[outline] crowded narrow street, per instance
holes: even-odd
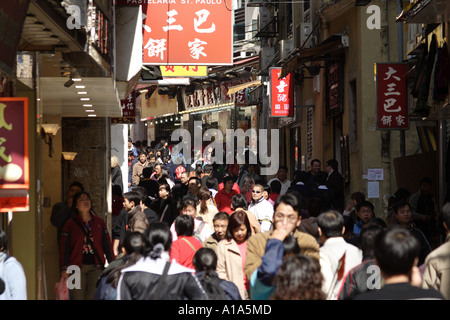
[[[242,315],[275,316],[283,313],[282,300],[450,300],[449,246],[450,206],[449,100],[450,56],[447,41],[450,19],[450,3],[443,0],[285,0],[8,0],[0,3],[0,300],[172,300],[183,301],[169,306],[171,315],[213,317]],[[213,303],[191,304],[191,300],[220,300]]]

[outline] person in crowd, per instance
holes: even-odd
[[[279,167],[276,177],[268,181],[268,184],[271,185],[272,181],[277,180],[281,183],[281,187],[280,194],[281,195],[285,194],[291,185],[291,181],[287,178],[288,171],[288,167],[284,165],[283,165]]]
[[[367,292],[356,296],[354,300],[423,300],[443,300],[444,296],[437,290],[433,289],[425,289],[421,288],[422,279],[417,265],[420,249],[420,244],[416,237],[407,229],[394,227],[383,232],[375,238],[374,249],[375,260],[380,270],[384,283],[380,289]]]
[[[271,191],[271,187],[268,185],[263,185],[263,190],[262,194],[264,198],[265,199],[273,206],[275,203],[275,201],[270,198]],[[252,201],[248,202],[251,203],[251,202]]]
[[[233,282],[238,288],[241,296],[244,300],[248,300],[249,278],[245,277],[243,268],[245,264],[246,256],[247,241],[251,235],[251,231],[250,223],[246,214],[244,211],[236,211],[231,214],[227,230],[225,239],[219,242],[216,249],[218,258],[217,267],[217,272],[220,278]]]
[[[131,138],[130,136],[128,139],[128,150],[129,154],[131,152],[133,156],[134,157],[138,157],[138,155],[139,155],[137,150],[133,143],[132,139]]]
[[[362,229],[359,239],[359,243],[363,256],[361,264],[358,265],[351,269],[345,276],[338,294],[338,300],[351,300],[358,295],[369,291],[379,289],[381,282],[381,277],[377,270],[376,263],[374,257],[374,242],[376,237],[386,229],[386,228],[378,224],[373,223]]]
[[[350,217],[356,222],[357,211],[356,208],[358,203],[366,200],[365,197],[364,193],[358,191],[351,194],[350,200],[348,202],[346,207],[343,212],[344,217],[345,216],[349,216]]]
[[[252,190],[255,184],[255,182],[251,176],[250,175],[246,175],[246,176],[242,178],[242,182],[240,186],[240,194],[244,195],[248,203],[250,203],[252,199]]]
[[[119,217],[120,213],[123,208],[123,205],[124,199],[122,190],[119,185],[114,185],[112,188],[112,210],[111,214],[112,222],[112,228],[113,230],[115,226]]]
[[[215,182],[217,179],[213,177],[209,176],[211,177],[207,177],[205,184],[206,184],[206,187],[209,191],[211,195],[211,201],[216,207],[215,199],[214,201],[216,194],[219,192],[214,188],[215,186]]]
[[[260,177],[256,172],[256,165],[251,163],[247,165],[247,172],[243,174],[243,175],[240,180],[239,187],[241,190],[243,185],[245,177],[251,177],[253,180],[255,184],[261,182],[261,178]]]
[[[291,193],[286,193],[278,198],[274,206],[273,225],[274,227],[272,231],[258,233],[254,235],[248,240],[247,251],[247,256],[244,271],[247,278],[250,279],[253,273],[262,263],[262,256],[264,255],[268,240],[272,233],[277,229],[284,229],[287,234],[292,234],[295,239],[296,237],[300,250],[300,254],[304,254],[319,260],[319,246],[315,238],[308,234],[299,231],[298,228],[301,223],[301,217],[299,213],[301,209],[299,199]]]
[[[93,300],[117,300],[117,284],[121,273],[120,271],[125,268],[135,264],[145,253],[145,238],[142,232],[129,232],[124,238],[121,257],[116,259],[109,264],[102,273],[98,282],[97,289]]]
[[[214,169],[212,164],[205,164],[203,168],[203,175],[201,179],[202,181],[202,187],[204,187],[208,188],[206,182],[207,179],[210,178],[214,179],[214,184],[212,188],[213,189],[217,191],[218,189],[219,182],[218,181],[213,175],[213,171]]]
[[[67,221],[73,216],[73,212],[71,209],[74,195],[78,192],[84,191],[84,187],[81,183],[77,181],[73,181],[70,185],[68,191],[67,199],[64,201],[55,203],[52,208],[50,220],[53,226],[57,227],[57,243],[60,244],[61,235],[61,231]]]
[[[274,279],[273,283],[275,290],[269,300],[325,300],[325,295],[322,290],[323,277],[320,270],[320,265],[317,260],[308,256],[299,254],[288,257],[282,264],[277,274]]]
[[[440,246],[427,255],[425,262],[425,266],[423,274],[423,289],[433,288],[440,291],[448,301],[450,298],[450,254],[449,256],[450,248],[450,203],[446,203],[442,208],[441,212],[443,227],[446,232],[446,241]]]
[[[210,191],[206,188],[205,187],[201,187],[198,194],[198,201],[197,210],[198,214],[197,216],[202,218],[205,221],[211,226],[211,229],[213,226],[213,221],[214,215],[218,212],[219,212],[217,208],[212,202],[211,195]]]
[[[226,231],[229,223],[229,219],[230,215],[224,211],[216,213],[213,219],[213,227],[214,233],[209,237],[202,243],[203,247],[212,249],[216,252],[217,245],[220,241],[224,239],[226,235]]]
[[[261,226],[258,221],[254,213],[248,211],[248,204],[246,199],[244,195],[240,194],[239,194],[232,196],[232,203],[231,207],[233,211],[242,210],[246,213],[250,223],[252,235],[256,233],[261,232]]]
[[[190,177],[188,181],[188,191],[184,198],[189,197],[195,199],[197,202],[198,198],[198,194],[199,190],[201,187],[201,179],[197,177]]]
[[[117,300],[204,300],[207,298],[202,287],[196,279],[194,274],[195,270],[184,267],[174,261],[169,261],[169,254],[172,244],[171,232],[166,224],[157,222],[149,226],[145,233],[146,247],[145,255],[138,260],[135,264],[121,270],[121,274],[117,286]]]
[[[150,208],[157,213],[157,221],[166,223],[170,227],[178,215],[177,202],[172,195],[170,186],[166,182],[159,185],[158,197],[151,202]]]
[[[198,239],[194,237],[194,220],[192,216],[186,215],[180,215],[175,219],[174,223],[176,232],[178,237],[177,240],[173,241],[172,246],[170,252],[170,257],[171,261],[175,260],[180,264],[188,268],[194,269],[193,258],[195,254],[198,249],[202,248],[202,243]]]
[[[370,221],[375,218],[374,209],[374,205],[370,202],[366,200],[357,203],[356,208],[356,221],[354,224],[353,232],[354,236],[358,237],[363,227]]]
[[[232,198],[234,195],[239,194],[238,192],[232,189],[235,182],[231,176],[226,176],[223,181],[224,185],[223,189],[219,190],[215,197],[215,201],[218,211],[223,211],[228,212],[230,215],[233,211],[231,208]]]
[[[172,193],[174,197],[177,201],[181,200],[184,196],[186,196],[189,190],[189,185],[188,187],[189,181],[189,174],[187,171],[183,171],[180,175],[180,181],[177,183],[175,185],[172,189]]]
[[[408,203],[411,195],[410,191],[404,188],[398,188],[395,192],[388,200],[388,204],[386,222],[387,226],[390,227],[394,226],[398,223],[397,222],[395,218],[395,213],[393,209],[394,205],[401,200],[407,201]],[[415,215],[414,211],[413,214],[413,220],[415,216]]]
[[[225,178],[230,177],[231,177],[234,183],[233,184],[232,189],[238,193],[240,193],[240,189],[238,184],[235,182],[233,177],[230,173],[226,172],[225,173],[223,176],[222,180],[219,180],[218,192],[225,188],[224,187]]]
[[[202,220],[202,219],[197,217],[197,201],[192,198],[188,197],[183,199],[180,203],[179,207],[179,211],[180,215],[190,215],[194,220],[194,236],[198,238],[202,243],[214,233],[213,229],[210,226],[207,222]],[[175,225],[173,222],[170,228],[172,235],[173,241],[177,240],[178,236],[176,232]]]
[[[81,271],[80,289],[71,289],[69,291],[73,300],[92,300],[96,291],[96,284],[99,277],[106,262],[105,257],[109,264],[114,260],[111,240],[105,223],[103,219],[93,213],[92,202],[90,195],[86,191],[82,191],[75,194],[73,198],[72,209],[74,212],[74,217],[68,220],[62,229],[60,246],[59,251],[59,262],[62,278],[68,279],[67,268],[72,265],[77,265]]]
[[[274,278],[277,274],[282,263],[287,257],[300,253],[300,248],[296,239],[284,229],[276,229],[268,239],[264,255],[263,255],[261,264],[253,274],[250,280],[251,287],[250,288],[250,298],[253,300],[268,300],[274,289],[273,282]]]
[[[332,196],[332,200],[334,209],[342,213],[343,213],[344,209],[345,198],[344,191],[345,185],[344,178],[338,170],[338,161],[334,159],[327,160],[326,168],[328,176],[327,175],[326,185],[329,190],[331,190]]]
[[[128,219],[127,224],[127,228],[126,228],[128,232],[138,232],[143,233],[146,229],[148,227],[149,223],[140,205],[141,198],[139,194],[135,191],[129,191],[124,194],[124,201],[123,206],[127,211],[127,215]]]
[[[8,241],[6,233],[0,228],[0,271],[0,280],[1,284],[0,295],[0,300],[27,300],[27,289],[26,276],[22,265],[15,257],[8,254]]]
[[[148,206],[151,204],[151,203],[146,190],[145,188],[137,186],[133,190],[133,191],[138,193],[140,200],[139,204],[141,211],[143,211],[144,212],[149,224],[158,221],[158,216],[156,212]]]
[[[342,214],[334,210],[330,210],[319,215],[318,220],[319,234],[323,244],[320,248],[320,262],[321,270],[324,280],[322,289],[326,296],[327,300],[336,300],[338,296],[339,290],[343,280],[344,275],[348,273],[348,271],[362,262],[362,251],[357,247],[348,243],[343,239],[344,227],[344,219]]]
[[[123,191],[123,185],[122,172],[119,163],[118,157],[113,155],[112,157],[111,155],[111,176],[112,186],[117,185],[119,185]]]
[[[306,187],[306,183],[308,175],[306,171],[297,170],[294,174],[294,178],[288,190],[288,192],[297,192],[300,196],[301,203],[301,207],[303,210],[307,210],[307,206],[306,202],[307,200],[310,196]]]
[[[193,262],[196,272],[196,276],[207,294],[208,300],[242,300],[238,288],[233,282],[222,279],[219,278],[216,271],[217,265],[217,256],[214,250],[207,248],[199,248],[193,257]]]
[[[321,211],[324,212],[333,209],[333,203],[332,192],[326,185],[327,174],[321,171],[314,175],[314,178],[316,182],[316,186],[315,190],[310,193],[312,197],[315,197],[320,199],[321,207]]]
[[[137,162],[133,165],[132,174],[132,186],[136,186],[139,185],[143,169],[148,166],[147,156],[145,152],[141,152],[139,155],[139,161]]]
[[[129,151],[128,154],[128,189],[129,191],[132,187],[132,179],[133,167],[139,160],[138,156],[134,156],[133,153],[133,151]]]
[[[263,187],[262,185],[255,185],[252,190],[252,202],[248,205],[248,210],[255,215],[257,219],[261,226],[261,232],[266,232],[272,228],[272,223],[274,208],[262,195]]]
[[[413,223],[412,212],[410,204],[403,200],[401,200],[395,204],[393,208],[398,225],[398,226],[408,230],[418,239],[420,246],[419,257],[418,262],[418,266],[422,266],[427,256],[432,250],[430,245],[427,239],[421,230],[415,227]]]
[[[276,199],[279,197],[281,192],[282,186],[281,182],[279,180],[275,179],[276,180],[272,180],[270,184],[271,192],[269,196],[269,197],[275,204]]]
[[[139,182],[138,186],[141,187],[145,188],[147,192],[147,194],[150,198],[149,201],[153,200],[158,196],[158,192],[159,188],[158,182],[151,178],[151,177],[153,173],[153,167],[150,163],[147,167],[143,168],[142,172],[142,176]]]
[[[308,191],[308,193],[313,193],[316,191],[317,185],[315,179],[315,175],[321,172],[321,161],[318,159],[313,159],[311,162],[311,169],[307,173],[306,183],[305,184]]]
[[[308,218],[303,218],[301,223],[299,227],[299,230],[308,234],[312,235],[320,244],[320,238],[318,230],[317,218],[322,212],[321,207],[321,203],[319,198],[312,197],[307,199],[307,210]]]

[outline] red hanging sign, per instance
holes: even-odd
[[[136,111],[135,113],[136,106],[136,103],[135,94],[133,91],[126,99],[122,100],[121,101],[122,117],[112,118],[111,119],[111,123],[116,124],[136,123],[135,122]]]
[[[142,5],[143,17],[143,65],[233,65],[233,48],[232,15],[231,1],[227,0],[154,0]]]
[[[292,73],[288,74],[286,77],[279,79],[281,68],[270,68],[271,82],[270,96],[271,106],[271,117],[289,117],[293,116],[293,88]]]
[[[377,124],[378,129],[409,129],[407,101],[407,95],[406,74],[408,70],[408,67],[406,63],[376,63],[377,94],[378,109]]]

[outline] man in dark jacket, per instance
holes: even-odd
[[[342,175],[338,171],[338,163],[335,159],[331,159],[327,161],[327,165],[326,169],[328,173],[328,178],[327,176],[326,184],[327,188],[331,190],[334,209],[338,210],[339,212],[343,213],[345,200],[344,193],[344,179]]]

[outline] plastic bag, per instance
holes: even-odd
[[[63,277],[61,277],[60,281],[56,283],[55,288],[56,301],[57,300],[69,300],[69,291],[67,286],[67,282],[65,278]]]

